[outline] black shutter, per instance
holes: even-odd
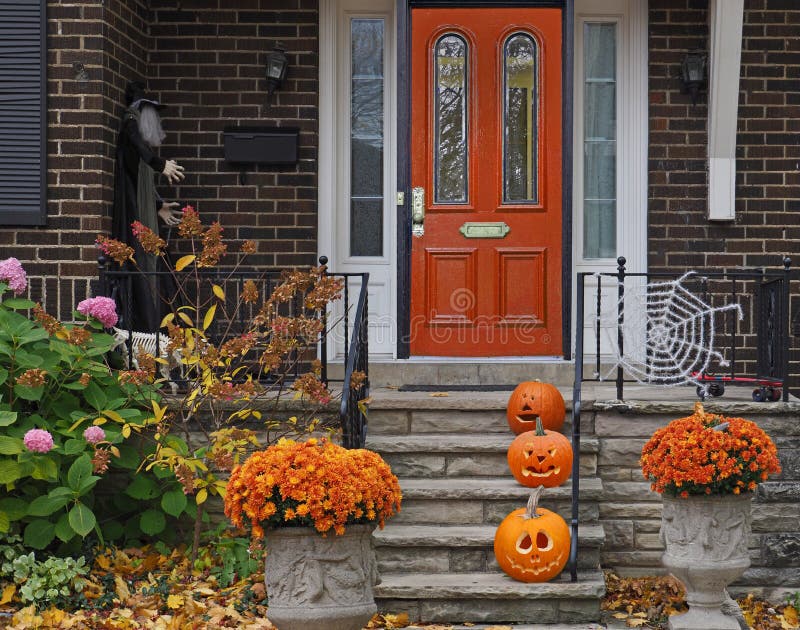
[[[46,218],[46,19],[45,12],[46,0],[0,0],[0,225],[44,225]]]

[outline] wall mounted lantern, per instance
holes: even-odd
[[[707,57],[705,53],[701,51],[692,51],[686,53],[681,65],[681,73],[680,77],[683,87],[683,92],[690,95],[693,106],[696,105],[700,88],[704,85],[706,77],[706,71]]]
[[[267,53],[266,71],[267,87],[267,94],[270,95],[281,85],[285,77],[288,66],[288,60],[285,54],[285,51],[280,43],[277,43],[272,51]]]

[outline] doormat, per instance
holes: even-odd
[[[506,391],[510,392],[514,390],[516,385],[493,384],[479,385],[422,385],[408,384],[399,386],[398,391],[403,392],[465,392],[474,391],[478,392],[495,391]]]

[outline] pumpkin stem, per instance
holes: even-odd
[[[543,486],[537,486],[532,492],[528,500],[526,509],[525,518],[530,519],[538,518],[537,509],[539,500],[544,488]]]
[[[543,430],[543,425],[540,417],[537,416],[536,420],[536,424],[535,435],[541,437],[546,435],[546,433],[544,429]]]

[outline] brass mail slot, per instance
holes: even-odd
[[[510,228],[505,222],[465,222],[458,230],[467,238],[504,238],[510,232]]]

